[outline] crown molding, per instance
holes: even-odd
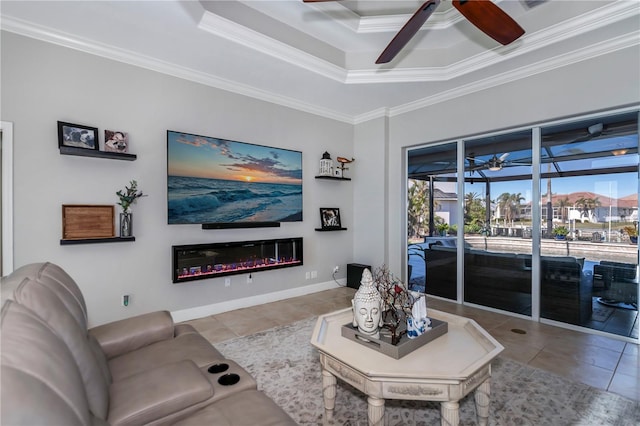
[[[355,30],[359,33],[399,32],[413,15],[409,14],[404,14],[402,15],[387,15],[364,17],[359,17],[357,26]],[[420,29],[419,31],[434,29],[445,29],[450,27],[465,19],[454,7],[444,12],[434,12]]]
[[[389,109],[389,117],[396,116],[456,98],[539,74],[620,50],[635,47],[640,44],[640,30],[632,33],[602,42],[567,54],[563,54],[507,72],[439,93],[436,95]],[[354,121],[359,122],[360,115]]]
[[[399,106],[390,108],[381,108],[359,115],[349,115],[247,85],[122,49],[14,18],[0,15],[3,30],[169,75],[290,108],[350,124],[357,124],[381,117],[391,117],[534,75],[619,50],[640,45],[640,32],[636,31],[577,50],[509,71]],[[346,84],[430,81],[440,81],[449,80],[497,63],[505,59],[507,53],[512,57],[543,48],[557,41],[559,37],[575,37],[606,25],[611,25],[624,19],[637,17],[640,10],[635,1],[621,1],[525,37],[514,44],[499,47],[446,67],[428,68],[347,71],[337,66],[305,54],[281,43],[276,46],[269,40],[255,32],[248,37],[253,41],[245,45],[263,51],[270,49],[276,55],[289,55],[287,61],[314,72],[322,68],[329,78]],[[239,39],[247,36],[247,32],[242,29],[226,32]],[[207,16],[205,25],[222,22],[216,19],[209,21]],[[226,24],[237,29],[237,24],[227,22]]]
[[[561,40],[580,36],[587,33],[616,23],[629,18],[638,17],[639,12],[638,3],[631,1],[621,1],[550,27],[532,34],[526,34],[515,42],[505,46],[500,45],[495,48],[443,67],[389,68],[355,70],[347,71],[346,84],[365,84],[411,82],[423,82],[446,81],[471,73],[475,73],[484,68],[551,46]]]
[[[234,42],[312,72],[342,83],[346,82],[346,69],[322,59],[255,31],[213,13],[205,10],[198,24],[198,28],[220,37]]]
[[[406,82],[429,82],[450,80],[534,51],[539,49],[543,49],[564,39],[575,37],[638,15],[637,3],[632,1],[619,1],[532,34],[527,34],[516,42],[506,46],[499,45],[495,48],[443,67],[430,67],[396,68],[385,67],[355,70],[349,70],[319,58],[209,12],[205,11],[198,26],[203,30],[253,49],[338,82],[349,84],[376,84]],[[371,25],[380,28],[389,28],[390,22],[399,17],[359,18],[356,14],[343,6],[324,3],[318,3],[311,6],[323,10],[330,6],[332,11],[338,10],[350,18],[337,22],[345,22],[348,27],[356,31],[361,31],[351,25],[355,22],[379,22]],[[457,18],[453,15],[456,9],[452,9],[434,25],[442,25]]]
[[[296,99],[276,94],[260,89],[218,77],[202,72],[123,49],[100,43],[94,40],[86,39],[21,20],[12,17],[0,16],[2,30],[94,55],[158,72],[219,89],[305,112],[350,124],[354,123],[353,116],[300,101]]]
[[[359,124],[375,119],[382,118],[390,116],[390,109],[385,107],[383,108],[379,108],[375,110],[362,114],[361,114],[354,118],[353,123],[355,125]]]

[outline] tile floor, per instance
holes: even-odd
[[[602,389],[606,390],[640,401],[640,353],[638,345],[608,338],[547,325],[437,299],[428,299],[428,307],[460,315],[474,319],[505,347],[502,356]],[[351,306],[350,302],[356,290],[342,287],[307,295],[223,313],[190,321],[189,322],[214,344],[235,337],[248,335],[274,327]]]

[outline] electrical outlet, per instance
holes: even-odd
[[[317,278],[317,271],[311,271],[311,278]]]
[[[307,271],[305,274],[305,278],[306,280],[310,279],[310,272]]]
[[[128,307],[130,302],[130,295],[126,294],[124,295],[122,295],[121,301],[121,305],[124,307]]]
[[[225,287],[230,287],[231,283],[231,279],[229,278],[225,278]]]
[[[338,273],[339,269],[339,266],[337,265],[335,266],[334,266],[333,270],[333,274],[334,274]]]

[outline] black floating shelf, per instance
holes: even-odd
[[[316,179],[336,180],[341,181],[351,181],[351,178],[340,177],[328,176],[315,176]]]
[[[315,228],[315,230],[321,232],[338,231],[345,231],[348,229],[346,228]]]
[[[133,161],[137,159],[137,155],[133,154],[101,151],[81,148],[64,146],[59,146],[60,154],[63,155],[81,156],[108,159],[122,160],[129,161]]]
[[[276,227],[281,227],[280,222],[240,222],[236,223],[230,222],[232,223],[208,223],[202,224],[202,229],[224,229],[247,228],[253,228]]]
[[[110,238],[98,238],[76,239],[60,239],[60,245],[73,245],[84,244],[107,243],[130,242],[135,241],[135,237],[114,237]]]

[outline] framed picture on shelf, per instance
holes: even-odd
[[[342,228],[340,216],[339,208],[320,208],[320,213],[321,223],[322,229],[338,229]]]
[[[105,151],[109,152],[128,153],[128,133],[120,131],[105,130]]]
[[[81,125],[58,121],[58,137],[59,147],[65,146],[93,150],[98,150],[99,146],[98,137],[98,128]]]

